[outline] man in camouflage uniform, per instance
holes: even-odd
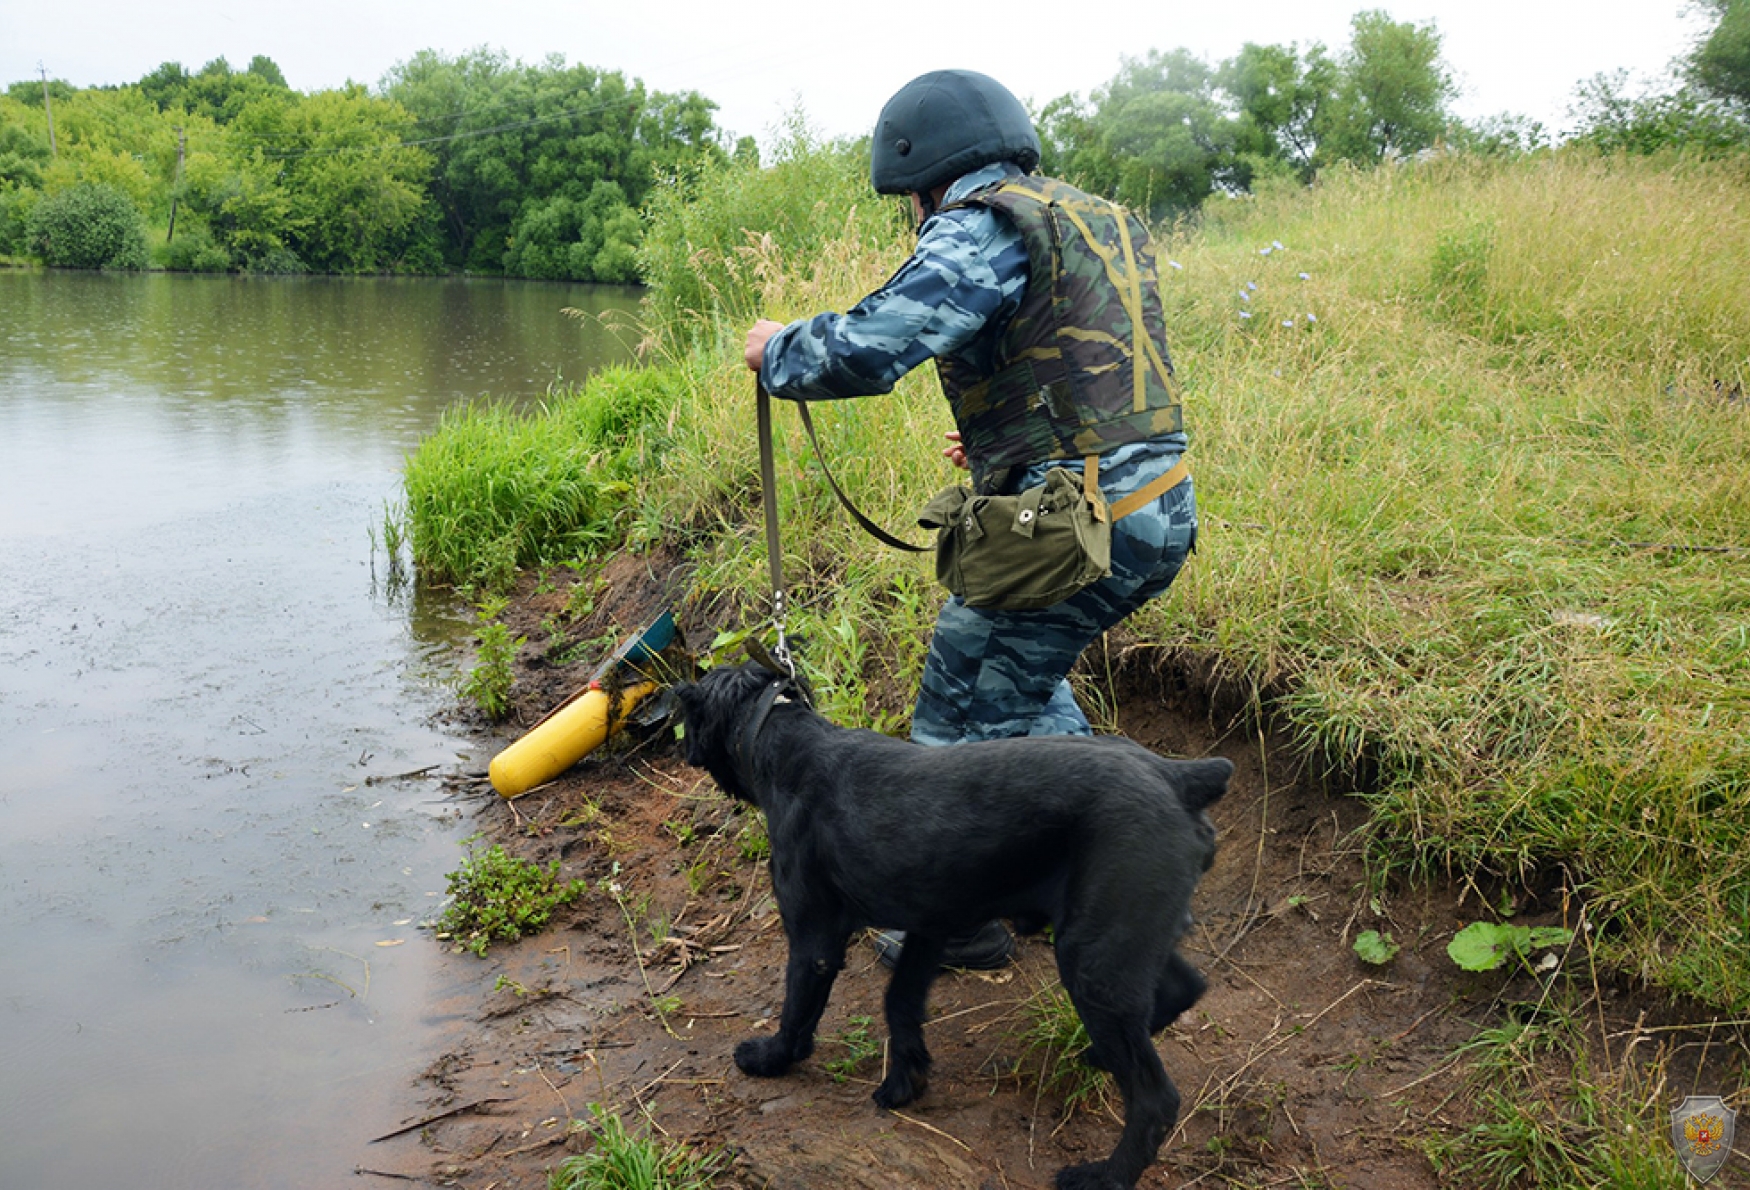
[[[885,285],[844,314],[825,313],[784,326],[763,319],[747,333],[746,360],[772,396],[811,401],[888,393],[903,374],[934,357],[957,421],[944,456],[971,473],[980,493],[1013,493],[1042,482],[1053,466],[1079,473],[1096,458],[1098,486],[1108,502],[1175,476],[1186,444],[1164,339],[1154,267],[1140,223],[1114,206],[1054,180],[1026,176],[1039,160],[1038,138],[1019,101],[996,81],[969,71],[939,71],[912,81],[884,107],[873,147],[874,184],[879,193],[909,193],[921,224],[916,252]],[[949,599],[938,618],[913,718],[912,739],[930,745],[1029,735],[1092,734],[1066,676],[1087,644],[1168,588],[1195,545],[1196,515],[1192,485],[1186,478],[1113,523],[1110,576],[1049,608],[1000,612]],[[1006,961],[1013,943],[999,922],[951,946],[945,966],[994,966]]]

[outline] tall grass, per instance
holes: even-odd
[[[791,114],[774,152],[775,160],[764,168],[749,161],[704,168],[667,177],[648,199],[649,224],[639,252],[640,273],[649,285],[650,326],[664,342],[687,344],[709,339],[724,327],[740,330],[765,311],[760,302],[769,279],[762,272],[776,254],[805,267],[825,244],[841,236],[848,226],[875,224],[887,243],[895,242],[905,219],[900,203],[871,193],[867,150],[857,146],[825,143],[799,110]]]
[[[1624,968],[1720,1005],[1750,1001],[1750,472],[1750,408],[1740,396],[1750,372],[1750,312],[1732,281],[1750,265],[1750,195],[1738,170],[1606,160],[1575,154],[1507,165],[1460,162],[1330,179],[1313,191],[1234,205],[1198,231],[1174,237],[1173,303],[1189,377],[1205,550],[1166,604],[1143,615],[1141,629],[1164,647],[1209,652],[1277,698],[1307,746],[1339,761],[1377,765],[1376,818],[1397,854],[1466,875],[1484,867],[1515,876],[1552,863],[1566,866],[1611,919],[1600,949]]]
[[[675,372],[620,367],[599,372],[583,385],[553,390],[537,410],[524,414],[500,405],[476,404],[451,411],[411,455],[404,470],[406,519],[415,565],[428,580],[496,591],[509,587],[518,569],[571,561],[624,537],[636,483],[658,465],[687,377]]]
[[[1595,906],[1599,951],[1622,969],[1722,1006],[1750,1007],[1750,418],[1750,310],[1740,281],[1750,270],[1750,191],[1741,166],[1602,159],[1572,152],[1513,162],[1442,161],[1324,180],[1210,208],[1199,226],[1165,230],[1159,250],[1175,352],[1184,380],[1203,528],[1198,555],[1168,595],[1132,623],[1164,655],[1199,655],[1250,683],[1316,756],[1370,772],[1382,857],[1419,870],[1518,877],[1559,865]],[[670,210],[651,235],[673,252],[652,293],[652,324],[689,321],[689,335],[670,338],[662,385],[676,397],[661,434],[660,464],[617,474],[638,524],[686,528],[701,590],[732,593],[756,620],[766,598],[751,377],[739,363],[741,329],[754,314],[784,319],[849,305],[885,279],[910,248],[889,208],[828,188],[797,240],[739,234],[745,196],[720,178],[710,206]],[[793,620],[832,715],[902,731],[940,595],[926,560],[877,547],[835,507],[791,412],[779,405],[779,488]],[[888,396],[817,406],[816,419],[838,478],[875,519],[920,539],[910,516],[954,474],[938,454],[950,419],[933,375],[917,373]],[[444,430],[471,451],[483,485],[512,483],[485,458],[518,457],[526,427],[481,419]],[[488,519],[478,539],[522,558],[604,542],[628,518],[555,546],[530,522]],[[804,153],[745,185],[798,202],[780,179],[833,175]]]

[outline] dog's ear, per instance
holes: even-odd
[[[1201,811],[1221,798],[1225,793],[1234,768],[1231,762],[1224,758],[1217,757],[1205,759],[1179,762],[1177,768],[1179,797],[1183,805],[1192,812]]]

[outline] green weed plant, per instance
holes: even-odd
[[[823,1068],[835,1082],[842,1083],[857,1075],[863,1065],[881,1054],[884,1043],[873,1033],[874,1019],[866,1015],[850,1016],[846,1028],[830,1040],[844,1049],[843,1055],[829,1059],[823,1063]]]
[[[507,717],[511,704],[510,697],[514,679],[513,662],[518,649],[526,642],[526,637],[513,637],[508,626],[499,619],[509,604],[504,596],[487,596],[476,610],[476,636],[478,643],[475,663],[460,684],[460,693],[475,704],[487,718],[496,721]]]
[[[1464,1130],[1430,1133],[1424,1142],[1428,1155],[1445,1182],[1485,1190],[1509,1190],[1514,1187],[1635,1187],[1650,1190],[1679,1190],[1691,1184],[1667,1135],[1672,1088],[1666,1085],[1664,1057],[1638,1064],[1631,1052],[1616,1066],[1602,1066],[1586,1043],[1582,1015],[1576,1006],[1553,1002],[1517,1006],[1519,1018],[1482,1030],[1459,1050],[1469,1065],[1469,1084],[1476,1106],[1476,1121]]]
[[[1023,1005],[1024,1022],[1018,1036],[1027,1057],[1038,1065],[1038,1087],[1045,1093],[1061,1096],[1066,1116],[1082,1109],[1094,1109],[1109,1101],[1114,1087],[1109,1075],[1085,1062],[1091,1040],[1066,991],[1054,984],[1037,990]]]
[[[447,877],[447,889],[450,899],[435,922],[436,937],[453,943],[456,948],[484,957],[493,942],[511,942],[539,932],[549,924],[554,913],[582,896],[588,887],[583,880],[561,880],[559,860],[545,867],[508,854],[497,844],[481,850],[471,848],[461,867]]]
[[[549,1176],[549,1190],[709,1190],[729,1161],[722,1151],[702,1154],[679,1142],[667,1142],[630,1132],[616,1113],[600,1105],[592,1104],[588,1128],[593,1142],[589,1152],[565,1159]]]

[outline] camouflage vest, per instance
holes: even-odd
[[[1005,213],[1021,232],[1029,260],[1028,290],[996,349],[994,372],[986,375],[960,361],[938,357],[938,371],[973,469],[974,486],[983,493],[1004,489],[1011,468],[1043,461],[1103,454],[1118,446],[1183,430],[1179,393],[1166,343],[1154,260],[1142,223],[1122,208],[1056,180],[1037,177],[1015,177],[944,207],[983,206]]]

